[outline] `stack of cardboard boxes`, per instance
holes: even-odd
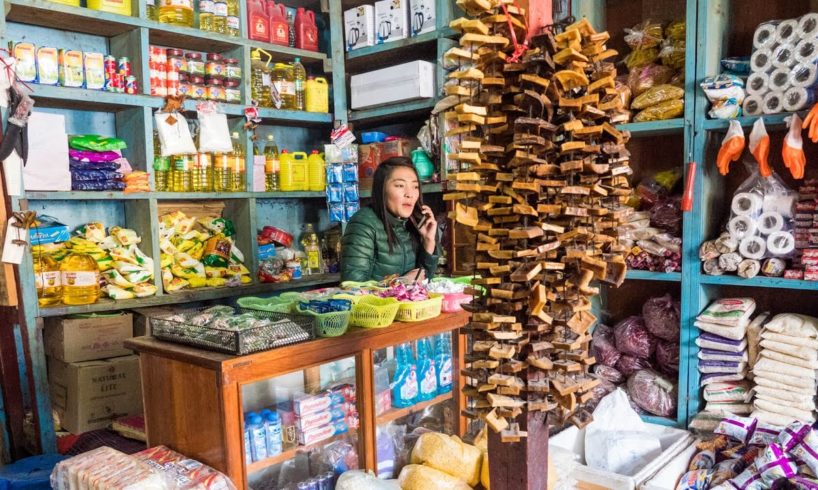
[[[45,347],[48,358],[48,377],[54,411],[61,427],[69,432],[76,434],[107,427],[117,418],[142,413],[142,399],[138,356],[133,355],[131,351],[123,347],[123,342],[133,336],[133,317],[130,312],[80,317],[50,318],[46,321],[44,335]]]

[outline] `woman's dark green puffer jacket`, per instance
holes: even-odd
[[[408,221],[399,219],[387,213],[387,219],[392,227],[397,242],[390,253],[385,229],[382,222],[371,207],[365,207],[358,211],[349,221],[342,239],[341,269],[343,281],[357,281],[380,280],[386,276],[394,274],[403,275],[415,268],[421,267],[425,270],[426,278],[432,278],[439,259],[439,253],[432,255],[426,252],[412,237],[407,227]]]

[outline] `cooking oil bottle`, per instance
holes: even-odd
[[[313,150],[307,160],[308,188],[309,191],[324,191],[326,187],[326,167],[325,162],[318,150]]]
[[[212,155],[209,153],[198,153],[196,159],[195,172],[192,179],[192,190],[195,192],[213,192],[213,172]]]
[[[192,172],[194,164],[194,155],[177,155],[172,157],[172,166],[171,191],[176,192],[190,192],[192,188]]]
[[[147,17],[151,20],[158,21],[159,19],[158,9],[156,5],[156,0],[146,0]]]
[[[91,304],[96,302],[100,294],[99,277],[99,269],[97,263],[90,255],[72,252],[62,261],[60,268],[62,287],[62,302],[66,305],[76,305]]]
[[[320,242],[312,224],[307,222],[301,241],[301,244],[307,258],[305,266],[301,268],[303,273],[305,275],[319,274],[321,271],[321,257]]]
[[[272,133],[267,135],[266,144],[264,149],[265,161],[265,188],[267,192],[279,191],[279,151]]]
[[[214,20],[215,4],[213,0],[199,0],[198,4],[199,8],[198,13],[199,25],[199,29],[203,31],[212,32],[214,31]]]
[[[234,37],[238,37],[240,32],[240,21],[239,17],[240,13],[240,9],[239,0],[227,0],[227,34]]]
[[[300,61],[300,58],[296,57],[292,66],[295,96],[294,109],[300,111],[304,111],[306,106],[305,103],[305,88],[307,77],[306,71],[303,65]]]
[[[258,49],[251,52],[251,96],[253,100],[257,101],[259,107],[272,107],[271,97],[270,93],[271,77],[267,64],[261,60],[261,53]]]
[[[32,250],[36,289],[39,307],[44,307],[58,304],[62,298],[61,277],[60,266],[50,255],[44,252]]]
[[[159,22],[180,26],[193,27],[194,23],[194,12],[192,0],[160,0],[159,13]]]
[[[227,27],[228,5],[226,0],[214,0],[213,31],[222,34],[227,34]]]
[[[284,110],[295,110],[295,86],[294,75],[292,65],[284,63],[275,63],[272,74],[272,97],[273,107]]]
[[[162,157],[161,152],[161,148],[157,132],[154,132],[154,159],[153,163],[154,175],[154,187],[157,192],[164,192],[168,190],[168,181],[170,170],[170,157]]]
[[[246,158],[244,148],[239,138],[239,132],[232,132],[231,137],[233,148],[233,152],[230,157],[232,163],[231,168],[231,175],[232,179],[231,190],[235,192],[241,192],[246,191]]]
[[[225,192],[231,190],[232,178],[232,173],[230,169],[230,164],[231,154],[225,153],[217,153],[213,155],[213,190],[217,192]]]

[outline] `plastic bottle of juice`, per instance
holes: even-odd
[[[442,333],[435,336],[435,357],[438,381],[438,394],[448,393],[452,391],[452,354],[451,337],[449,333]]]
[[[159,13],[159,18],[160,22],[181,26],[193,27],[194,23],[194,12],[192,0],[160,0]]]
[[[156,0],[146,0],[146,5],[147,15],[150,20],[158,21],[159,19],[158,9],[156,5]]]
[[[170,172],[170,157],[162,157],[160,144],[157,132],[154,132],[154,159],[153,163],[154,175],[154,184],[156,192],[163,192],[168,190],[168,179]]]
[[[240,34],[240,19],[239,21],[240,9],[239,0],[227,0],[228,13],[227,14],[227,34],[234,37],[238,37]]]
[[[260,107],[272,107],[271,97],[270,93],[271,77],[267,64],[261,60],[261,54],[257,49],[251,52],[251,98],[256,101]]]
[[[325,162],[317,150],[313,150],[307,160],[308,178],[308,191],[324,191],[326,186],[326,169]]]
[[[269,192],[279,191],[279,174],[280,170],[279,165],[279,151],[272,133],[267,135],[266,144],[264,149],[265,161],[265,190]]]
[[[226,0],[214,0],[213,25],[213,31],[222,34],[227,34],[228,5]]]
[[[392,406],[395,408],[405,408],[415,405],[418,394],[418,387],[415,361],[410,343],[402,343],[395,347],[395,353],[397,362],[392,384]]]
[[[44,307],[58,304],[62,298],[61,277],[60,266],[49,254],[42,252],[37,252],[33,251],[33,262],[36,287],[39,307]]]
[[[302,236],[301,244],[307,257],[306,265],[302,266],[302,271],[304,275],[308,275],[319,274],[321,271],[321,257],[320,242],[312,224],[308,222],[305,226],[304,234]]]
[[[72,252],[60,264],[61,281],[63,289],[63,296],[62,300],[65,305],[76,305],[91,304],[96,302],[100,294],[99,277],[99,268],[97,263],[90,255]]]
[[[231,183],[230,190],[236,192],[241,192],[246,191],[246,160],[244,148],[239,138],[239,132],[232,132],[231,137],[233,147],[233,151],[230,156],[231,162]]]
[[[295,99],[294,110],[305,111],[305,87],[307,79],[306,71],[298,56],[296,57],[292,66],[295,94]]]
[[[232,174],[230,168],[230,154],[226,153],[215,153],[213,160],[213,176],[213,187],[215,192],[225,192],[230,190],[232,182]]]
[[[199,8],[198,11],[199,29],[203,31],[214,32],[214,22],[215,4],[214,0],[199,0],[198,4]]]
[[[433,357],[429,338],[421,338],[416,341],[417,357],[418,402],[430,400],[436,396],[438,391],[435,361]]]

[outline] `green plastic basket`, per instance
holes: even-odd
[[[342,311],[318,314],[309,310],[302,310],[297,303],[295,309],[297,313],[312,316],[316,318],[316,334],[320,337],[338,337],[346,333],[350,323],[351,311]]]
[[[351,313],[350,322],[352,326],[364,328],[381,328],[389,326],[394,322],[400,304],[395,298],[381,298],[371,295],[367,295],[362,297],[353,305]]]
[[[260,311],[279,313],[289,313],[294,312],[295,298],[285,297],[282,296],[284,295],[267,298],[253,297],[242,297],[237,300],[237,304],[243,308]]]

